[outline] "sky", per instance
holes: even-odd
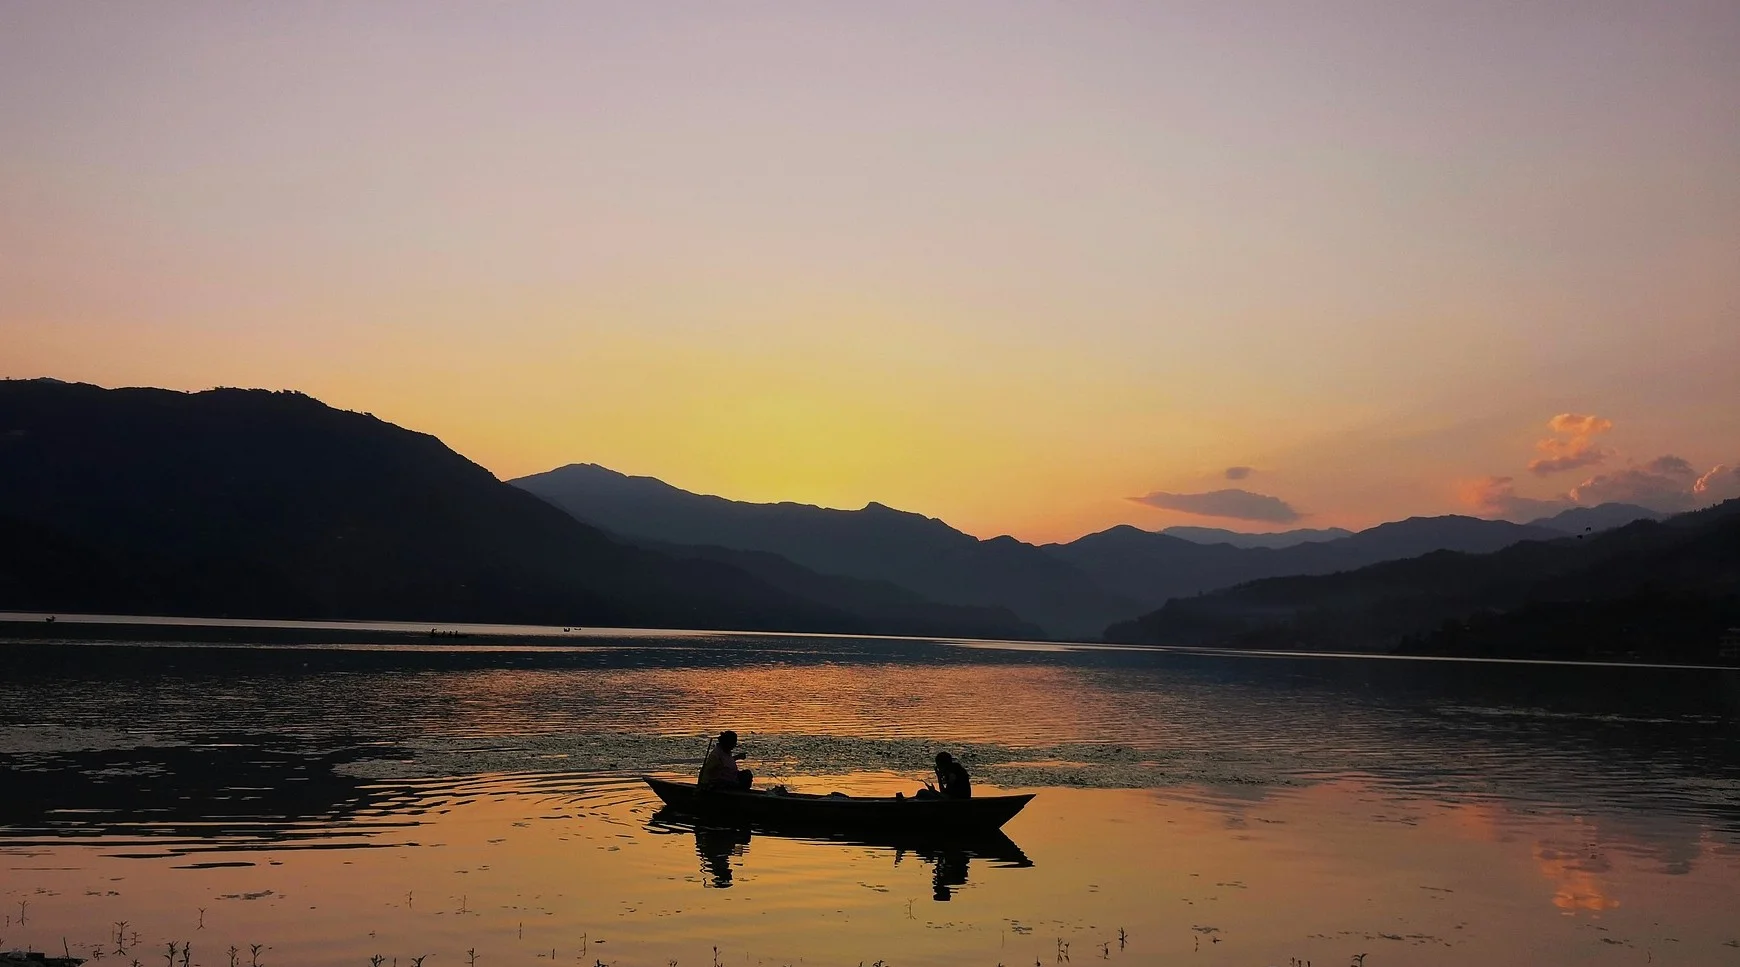
[[[583,461],[737,499],[858,507],[871,500],[941,518],[975,535],[1063,541],[1106,526],[1357,527],[1416,514],[1470,513],[1519,519],[1611,498],[1680,509],[1740,491],[1740,3],[1711,2],[862,3],[111,3],[0,1],[0,374],[122,385],[288,387],[434,435],[505,479]]]

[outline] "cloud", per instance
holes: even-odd
[[[1568,496],[1580,504],[1597,504],[1611,502],[1640,504],[1661,510],[1675,511],[1688,509],[1700,501],[1695,492],[1698,474],[1689,462],[1674,455],[1664,455],[1642,465],[1593,476],[1571,489]]]
[[[1539,476],[1600,464],[1615,452],[1595,442],[1595,438],[1609,431],[1613,425],[1611,420],[1592,415],[1561,413],[1548,420],[1548,428],[1556,435],[1537,441],[1536,448],[1542,455],[1528,464],[1528,469]]]
[[[1153,507],[1184,512],[1195,515],[1277,523],[1294,523],[1303,516],[1282,499],[1239,489],[1223,489],[1204,493],[1173,493],[1157,491],[1144,496],[1128,499]]]
[[[1712,502],[1740,497],[1740,466],[1732,466],[1725,464],[1719,464],[1701,476],[1694,483],[1692,489],[1697,496],[1700,502]]]
[[[1483,515],[1521,521],[1536,519],[1573,507],[1615,502],[1641,505],[1659,511],[1676,513],[1740,497],[1740,468],[1733,463],[1718,465],[1700,475],[1693,463],[1673,454],[1665,454],[1650,461],[1596,473],[1564,492],[1540,498],[1518,495],[1515,477],[1491,476],[1458,483],[1461,501]],[[1601,464],[1618,455],[1618,451],[1600,444],[1597,438],[1613,429],[1613,421],[1593,414],[1559,413],[1546,423],[1553,435],[1536,443],[1537,457],[1526,465],[1536,477]]]
[[[1225,469],[1224,474],[1225,478],[1229,480],[1242,480],[1247,478],[1254,472],[1253,468],[1246,466],[1233,466]]]
[[[1697,477],[1697,472],[1691,463],[1679,457],[1671,455],[1664,455],[1644,466],[1648,472],[1680,477]]]
[[[1463,502],[1485,516],[1509,519],[1524,522],[1555,514],[1575,505],[1572,501],[1562,496],[1545,499],[1525,497],[1516,494],[1514,478],[1506,476],[1491,476],[1477,480],[1466,481],[1459,485],[1460,496]]]
[[[1613,425],[1612,421],[1598,416],[1567,413],[1555,415],[1547,424],[1554,433],[1576,436],[1592,436],[1607,432]]]

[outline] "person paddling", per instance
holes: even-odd
[[[748,790],[753,780],[752,771],[738,768],[737,761],[745,755],[736,749],[738,738],[734,731],[727,730],[721,733],[705,758],[699,774],[698,785],[702,788]]]

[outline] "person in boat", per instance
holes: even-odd
[[[749,790],[753,779],[752,771],[738,767],[737,760],[743,758],[744,753],[736,748],[738,739],[734,731],[727,730],[720,734],[704,761],[699,774],[698,784],[701,788]]]
[[[928,785],[916,795],[920,798],[971,799],[971,781],[966,769],[949,752],[943,751],[936,754],[936,766],[937,786],[933,789]]]

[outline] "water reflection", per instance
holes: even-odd
[[[386,953],[462,963],[471,947],[595,963],[573,946],[590,932],[632,962],[709,962],[715,943],[743,951],[732,961],[934,964],[1051,961],[1058,940],[1096,951],[1126,925],[1145,947],[1130,963],[1196,956],[1204,966],[1310,959],[1329,964],[1392,944],[1384,962],[1577,964],[1671,949],[1680,963],[1729,964],[1740,944],[1729,901],[1740,882],[1740,673],[1117,652],[991,652],[930,642],[685,637],[572,650],[0,646],[0,906],[30,905],[23,943],[101,942],[103,925],[127,918],[184,943],[202,908],[228,943],[283,942],[280,964],[366,963],[357,937],[399,938]],[[987,787],[1048,790],[1009,825],[1022,842],[858,841],[800,831],[704,828],[661,814],[637,774],[694,773],[709,733],[728,726],[751,738],[758,775],[870,796],[913,787],[939,745],[965,755]],[[999,875],[993,867],[1030,865],[1029,850],[1045,875]]]
[[[971,860],[979,859],[999,868],[1027,868],[1035,865],[1016,843],[1002,832],[955,834],[864,832],[841,834],[810,829],[714,826],[667,806],[648,819],[647,828],[652,833],[675,834],[692,833],[706,886],[729,889],[735,879],[731,859],[745,857],[755,836],[772,837],[827,846],[859,847],[892,854],[892,866],[899,867],[909,854],[932,867],[932,899],[948,902],[956,889],[968,884]]]

